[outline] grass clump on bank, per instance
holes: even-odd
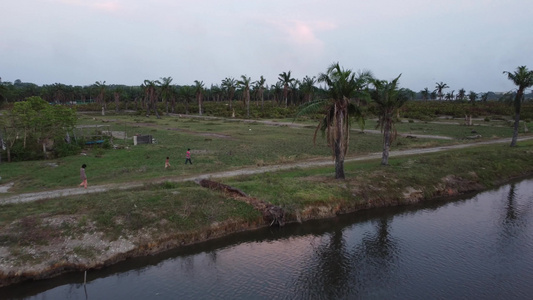
[[[308,169],[294,169],[290,171],[225,179],[224,183],[242,190],[252,196],[283,207],[290,214],[299,214],[310,206],[326,206],[339,212],[375,206],[386,206],[407,204],[416,200],[428,200],[435,197],[450,196],[470,191],[491,188],[510,179],[533,174],[533,141],[521,142],[520,147],[511,148],[506,144],[483,146],[426,154],[390,158],[388,166],[381,166],[377,160],[350,162],[345,163],[346,180],[342,181],[335,180],[333,174],[333,166]]]

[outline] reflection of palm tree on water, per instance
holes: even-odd
[[[395,260],[399,251],[397,242],[390,235],[389,231],[392,218],[388,216],[384,216],[374,222],[376,226],[376,232],[365,233],[361,240],[353,248],[349,247],[343,230],[336,230],[329,235],[329,240],[317,246],[314,252],[315,256],[309,260],[315,264],[299,276],[295,285],[303,293],[309,293],[301,296],[307,298],[315,298],[319,295],[327,299],[335,299],[366,294],[373,291],[365,291],[368,281],[377,279],[386,280],[391,272],[391,267],[395,265]]]

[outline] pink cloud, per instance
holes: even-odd
[[[292,20],[290,21],[273,21],[271,22],[281,33],[286,39],[290,43],[298,45],[318,46],[322,46],[323,42],[317,37],[317,32],[331,30],[337,27],[335,24],[328,22],[308,22],[297,20]]]
[[[94,9],[99,11],[110,12],[116,12],[122,9],[124,7],[116,1],[101,1],[79,0],[59,0],[58,2],[68,5],[73,6],[88,8]]]

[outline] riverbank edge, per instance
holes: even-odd
[[[72,272],[100,269],[131,258],[154,255],[173,249],[227,236],[236,233],[255,230],[269,226],[261,218],[251,221],[244,221],[230,220],[191,232],[183,232],[167,235],[154,239],[146,237],[136,246],[126,251],[108,251],[104,255],[88,261],[77,263],[65,261],[59,261],[42,268],[33,269],[29,268],[7,273],[0,271],[0,288],[27,281],[47,279]],[[426,199],[424,190],[412,190],[408,193],[404,193],[402,198],[384,200],[378,196],[366,197],[358,204],[344,204],[309,206],[293,215],[287,216],[286,223],[301,223],[306,221],[332,218],[339,215],[352,213],[364,210],[397,206],[413,205],[430,201],[448,201],[462,195],[482,192],[507,183],[533,176],[533,167],[520,175],[495,179],[489,187],[474,181],[464,179],[453,175],[449,175],[441,179],[442,184],[425,188],[432,191],[432,197]]]

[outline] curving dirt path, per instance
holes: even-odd
[[[155,179],[150,183],[177,182],[193,181],[198,182],[204,179],[227,178],[242,175],[248,175],[285,170],[295,168],[305,168],[321,166],[333,166],[334,162],[330,159],[317,160],[289,163],[281,165],[274,165],[259,167],[249,167],[236,170],[201,174],[197,175]],[[111,190],[124,190],[143,186],[147,182],[134,182],[91,186],[87,189],[77,188],[70,188],[21,194],[0,198],[0,205],[35,201],[44,199],[91,193],[99,193]],[[402,156],[447,151],[445,150],[459,149],[483,145],[489,145],[505,143],[510,143],[510,138],[501,139],[463,144],[426,148],[421,148],[397,151],[390,151],[390,157]],[[378,152],[365,155],[346,158],[345,162],[357,161],[375,159],[381,158],[382,153]],[[0,186],[0,192],[7,192],[13,183],[8,183]],[[532,140],[533,136],[527,136],[518,138],[519,141]]]

